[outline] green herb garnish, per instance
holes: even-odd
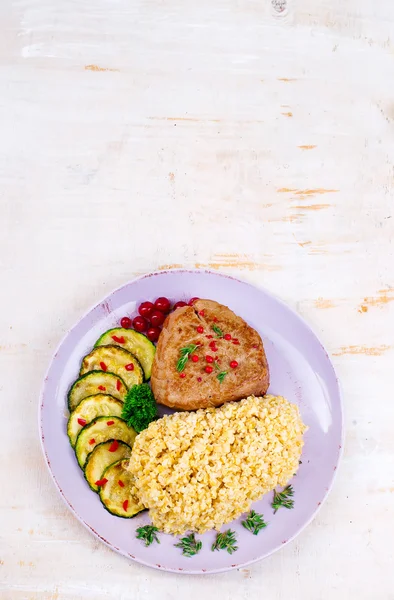
[[[133,385],[126,394],[121,416],[126,422],[128,426],[134,428],[137,433],[138,433],[147,428],[150,422],[151,422],[157,418],[157,406],[153,394],[149,385],[145,383],[138,385]]]
[[[227,374],[227,372],[226,371],[222,371],[218,373],[217,378],[218,379],[220,383],[222,383],[224,379]]]
[[[253,509],[249,514],[246,520],[242,521],[242,524],[244,527],[255,535],[259,533],[261,529],[265,528],[267,525],[262,514],[258,514]]]
[[[136,529],[137,539],[141,539],[145,542],[145,546],[149,546],[155,541],[160,544],[160,542],[157,536],[158,528],[152,525],[145,525],[147,526],[140,527]]]
[[[195,533],[191,533],[190,535],[185,537],[181,538],[179,543],[174,545],[182,549],[182,554],[185,556],[190,557],[196,554],[201,550],[202,546],[202,542],[195,539]]]
[[[215,332],[217,337],[219,338],[223,338],[224,337],[224,333],[223,332],[218,326],[214,324],[212,327],[213,331]]]
[[[274,489],[274,496],[272,504],[273,509],[275,514],[279,508],[282,507],[289,509],[292,509],[294,506],[294,501],[292,498],[294,491],[291,485],[287,485],[282,491],[283,492],[278,492]]]
[[[212,551],[225,549],[230,555],[237,550],[236,541],[235,532],[230,529],[222,533],[218,533],[214,543],[211,548]]]
[[[176,368],[178,372],[182,372],[185,368],[190,354],[194,352],[197,348],[198,346],[194,344],[190,344],[180,350],[180,357],[177,363],[177,364]]]

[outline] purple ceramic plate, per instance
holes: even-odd
[[[44,454],[52,477],[64,500],[81,523],[108,546],[127,557],[145,565],[173,572],[202,574],[224,571],[243,566],[270,555],[292,539],[311,521],[330,490],[341,453],[343,429],[342,408],[338,381],[326,351],[309,327],[299,316],[270,294],[249,284],[221,274],[204,271],[171,270],[146,275],[123,286],[87,313],[62,341],[52,361],[45,379],[40,406],[40,432]],[[293,481],[295,505],[292,510],[281,509],[274,515],[271,507],[272,493],[253,505],[254,509],[263,514],[269,525],[256,536],[243,528],[239,518],[229,526],[236,531],[239,549],[231,555],[224,551],[210,551],[216,534],[211,530],[200,537],[204,546],[199,554],[191,558],[183,557],[179,548],[175,548],[176,538],[160,533],[161,543],[146,547],[135,536],[135,529],[150,522],[147,511],[128,520],[110,515],[102,506],[98,496],[90,490],[78,465],[66,433],[68,413],[66,399],[68,389],[78,375],[82,357],[88,353],[102,332],[118,324],[122,316],[135,314],[139,302],[164,295],[173,300],[187,300],[192,297],[210,298],[227,305],[260,333],[263,339],[270,368],[271,382],[269,393],[282,395],[299,406],[303,420],[308,426],[300,469]]]

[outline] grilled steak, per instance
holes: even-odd
[[[168,316],[159,339],[152,369],[151,384],[154,395],[158,403],[177,409],[192,410],[220,405],[227,401],[238,400],[253,394],[259,396],[266,394],[269,384],[269,371],[261,336],[242,319],[225,306],[214,301],[199,299],[191,306],[179,308]],[[179,364],[179,359],[186,355],[187,359]]]

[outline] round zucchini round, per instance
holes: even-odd
[[[103,474],[106,468],[118,460],[129,458],[131,454],[131,447],[123,442],[116,440],[109,440],[109,441],[98,444],[88,457],[84,469],[85,478],[93,491],[97,492],[99,488],[96,482],[103,478]]]
[[[107,481],[100,486],[100,499],[107,511],[114,515],[125,518],[131,518],[140,512],[145,509],[139,498],[133,475],[127,469],[128,463],[128,459],[123,459],[111,465],[105,469],[102,479]]]
[[[82,428],[78,436],[75,446],[75,451],[78,462],[82,469],[86,462],[88,456],[98,444],[113,439],[121,441],[132,447],[137,434],[134,429],[128,426],[125,421],[115,416],[103,416],[97,418],[91,423]]]
[[[111,372],[105,372],[101,370],[95,370],[86,373],[76,380],[70,389],[68,395],[68,406],[70,411],[73,411],[83,399],[89,396],[101,393],[106,393],[123,402],[128,389],[121,377]]]
[[[114,328],[105,332],[96,342],[95,347],[111,345],[116,345],[123,348],[133,354],[137,359],[143,368],[145,380],[149,380],[151,376],[151,372],[156,349],[153,343],[143,334],[131,329],[119,328]]]
[[[83,359],[80,374],[83,375],[88,372],[98,370],[107,371],[115,374],[122,378],[129,389],[133,385],[143,383],[143,372],[140,364],[133,354],[124,349],[114,345],[96,347]]]
[[[122,412],[123,403],[109,395],[105,394],[97,394],[88,397],[82,400],[71,414],[68,421],[67,432],[71,445],[74,447],[79,433],[84,426],[100,416],[107,416],[111,415],[120,417]]]

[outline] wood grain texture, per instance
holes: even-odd
[[[0,500],[0,599],[5,600],[68,600],[212,598],[250,600],[263,597],[281,600],[359,599],[393,600],[394,478],[393,394],[394,326],[394,207],[394,4],[388,0],[252,0],[84,1],[3,0],[0,4],[0,269],[2,286],[0,320],[1,402],[5,426],[0,449],[4,490]],[[37,429],[37,397],[50,357],[62,336],[94,302],[133,276],[170,265],[207,267],[242,276],[282,297],[309,321],[330,351],[342,383],[346,408],[347,445],[335,488],[314,522],[295,541],[265,561],[231,573],[202,578],[168,575],[138,566],[113,553],[87,533],[62,504],[47,473],[40,451]]]

